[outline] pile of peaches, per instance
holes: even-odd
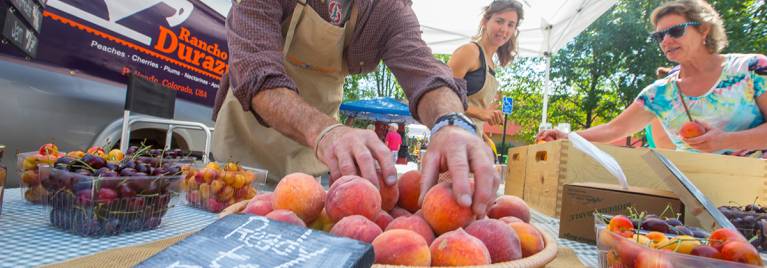
[[[334,235],[347,237],[372,244],[375,254],[375,263],[382,264],[418,266],[452,266],[481,265],[511,261],[534,255],[545,247],[542,234],[530,224],[530,211],[524,201],[514,196],[499,196],[488,209],[486,218],[477,219],[470,208],[460,206],[456,200],[449,180],[441,182],[428,190],[421,205],[419,199],[421,176],[418,171],[411,171],[401,175],[396,185],[388,186],[379,177],[379,187],[359,176],[344,176],[335,181],[326,192],[314,177],[300,173],[293,173],[282,178],[272,193],[258,194],[248,203],[243,212],[267,217],[271,219],[329,232]]]
[[[690,235],[671,234],[657,231],[648,231],[634,224],[631,219],[623,215],[618,215],[611,218],[608,225],[599,231],[597,239],[600,250],[606,251],[606,260],[609,267],[654,267],[658,268],[675,267],[702,267],[700,265],[716,267],[724,266],[731,267],[754,267],[752,265],[764,265],[757,250],[736,230],[721,228],[714,231],[708,236],[701,238]],[[691,257],[681,256],[674,253],[685,254],[700,257]]]

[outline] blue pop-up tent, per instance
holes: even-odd
[[[389,97],[383,97],[367,100],[359,100],[342,103],[340,107],[341,113],[355,118],[375,121],[396,122],[402,122],[411,123],[415,122],[411,115],[407,105]]]

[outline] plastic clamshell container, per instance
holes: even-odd
[[[181,175],[160,176],[100,177],[88,176],[62,169],[52,168],[48,165],[39,165],[41,184],[46,192],[44,211],[53,227],[77,235],[89,237],[97,237],[117,235],[123,233],[149,230],[158,228],[167,212],[170,208],[174,207],[180,194]]]
[[[24,198],[27,201],[34,204],[40,204],[45,203],[46,192],[45,188],[41,185],[41,181],[38,170],[38,165],[53,165],[58,158],[64,154],[54,155],[41,155],[36,151],[31,152],[17,153],[17,163],[16,170],[20,180],[20,186],[21,194]]]
[[[601,268],[614,267],[635,267],[635,261],[641,258],[652,267],[697,268],[719,267],[738,268],[751,268],[762,267],[753,265],[699,256],[684,254],[666,250],[653,249],[640,244],[636,243],[630,239],[608,230],[606,225],[595,215],[595,222],[596,238],[599,255],[599,264]],[[670,238],[675,235],[666,234]]]
[[[238,202],[252,198],[259,190],[263,190],[265,185],[268,172],[267,170],[253,168],[240,166],[238,171],[230,171],[224,170],[225,163],[217,163],[221,168],[215,170],[200,164],[192,166],[185,166],[183,169],[183,178],[181,184],[182,188],[185,193],[185,203],[189,206],[215,213],[221,212],[225,208]]]

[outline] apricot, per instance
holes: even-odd
[[[311,223],[319,216],[323,208],[326,198],[326,194],[320,183],[312,176],[302,173],[292,173],[283,177],[277,185],[273,193],[272,200],[272,205],[275,210],[284,209],[292,211],[306,223]]]
[[[347,237],[367,243],[371,243],[376,237],[382,233],[382,229],[376,224],[370,220],[360,215],[352,215],[343,218],[331,228],[330,233],[339,236]]]
[[[692,138],[700,136],[704,134],[705,134],[706,130],[700,123],[693,121],[689,121],[685,123],[684,123],[680,129],[679,131],[679,135],[684,138]]]
[[[417,170],[412,170],[414,171],[409,171],[401,175],[398,181],[399,195],[398,206],[412,213],[416,212],[421,207],[419,203],[420,188],[421,180],[421,173]]]
[[[423,213],[424,218],[438,235],[466,226],[473,220],[474,216],[470,207],[463,207],[455,200],[451,182],[443,182],[432,187],[425,195],[421,209]]]
[[[526,203],[520,198],[516,196],[508,195],[504,195],[498,197],[493,203],[487,211],[487,215],[489,218],[498,219],[508,216],[513,216],[518,218],[525,222],[529,223],[530,219],[530,212],[528,207]]]
[[[410,230],[398,229],[393,229],[384,232],[373,240],[372,244],[374,249],[375,257],[375,263],[380,264],[415,266],[429,266],[432,262],[430,248],[421,236]]]
[[[352,215],[361,215],[369,219],[373,219],[381,209],[381,197],[378,191],[374,185],[365,179],[357,176],[344,176],[335,181],[328,191],[327,196],[327,201],[325,204],[325,210],[332,221],[336,222],[344,217]]]
[[[480,265],[491,264],[491,258],[488,250],[481,240],[466,233],[462,227],[458,229],[444,233],[434,240],[430,247],[432,259],[432,266],[457,266]]]
[[[432,230],[429,224],[421,217],[416,215],[410,216],[405,216],[394,219],[386,228],[385,230],[404,229],[413,231],[417,233],[424,238],[427,244],[431,244],[435,238],[434,232]]]

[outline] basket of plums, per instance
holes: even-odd
[[[652,215],[637,214],[625,215],[608,215],[595,213],[595,223],[597,246],[599,250],[599,261],[601,267],[675,267],[679,268],[722,267],[744,268],[755,267],[761,267],[763,263],[758,251],[750,244],[748,240],[735,230],[723,228],[717,229],[710,233],[698,228],[686,226],[675,217],[669,218]]]
[[[165,161],[161,158],[137,156],[127,157],[121,153],[111,157],[113,150],[106,154],[103,150],[89,150],[75,154],[69,153],[57,158],[53,165],[45,163],[38,163],[39,186],[45,191],[46,195],[41,201],[45,206],[51,225],[59,229],[82,236],[95,237],[117,235],[123,233],[156,229],[162,222],[163,217],[174,204],[180,193],[181,164]]]

